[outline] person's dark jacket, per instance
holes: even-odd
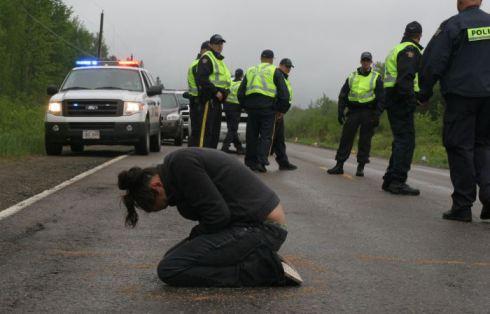
[[[418,100],[426,101],[432,96],[434,85],[440,80],[442,94],[454,94],[466,97],[490,97],[490,40],[469,42],[468,29],[484,27],[490,27],[490,15],[475,6],[467,9],[443,22],[431,40],[422,58],[421,73],[421,92]]]
[[[277,92],[275,98],[256,93],[246,96],[247,79],[246,74],[239,88],[238,93],[238,98],[241,106],[247,111],[271,110],[283,113],[287,112],[290,106],[289,101],[290,101],[290,97],[283,73],[277,68],[274,73],[274,77],[273,79],[276,86]]]
[[[176,206],[180,214],[185,218],[199,222],[197,229],[200,233],[216,233],[230,225],[244,223],[261,223],[279,205],[279,199],[275,193],[261,181],[258,177],[235,158],[216,150],[196,148],[188,148],[176,151],[167,155],[163,164],[158,166],[160,176],[164,185],[170,206]]]
[[[219,90],[224,96],[226,98],[230,90],[219,88],[210,82],[209,77],[214,71],[213,67],[212,62],[208,56],[203,55],[200,60],[197,66],[196,81],[198,86],[199,92],[199,97],[201,101],[205,102],[212,99],[216,99],[216,95]],[[220,53],[210,50],[215,56],[218,60],[222,60],[225,58]]]
[[[383,84],[382,75],[380,74],[376,81],[375,94],[376,98],[374,101],[366,103],[353,102],[349,101],[348,97],[350,92],[349,77],[345,82],[343,86],[339,95],[339,102],[338,100],[339,108],[339,112],[344,112],[346,107],[350,110],[356,110],[369,109],[374,110],[379,117],[382,114],[384,106],[384,89]],[[363,72],[362,68],[358,68],[357,71],[359,75],[366,76],[370,75],[372,70],[367,72]]]
[[[291,105],[291,96],[288,101],[288,106],[281,109],[283,110],[281,111],[278,110],[279,112],[284,113],[284,114],[288,112],[291,107],[292,103]],[[285,80],[289,80],[289,75],[281,70],[279,69],[282,74],[283,75]],[[288,92],[289,94],[289,89]],[[287,85],[286,86],[287,88]]]
[[[398,74],[395,87],[386,89],[386,96],[394,96],[398,98],[409,99],[415,101],[416,95],[414,87],[414,82],[416,75],[419,71],[421,58],[421,50],[423,50],[422,46],[413,40],[407,37],[404,37],[401,42],[411,42],[418,46],[419,49],[413,46],[408,46],[398,54],[397,67]]]

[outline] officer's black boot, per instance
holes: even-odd
[[[332,168],[328,170],[327,171],[328,174],[335,175],[340,175],[344,174],[344,172],[343,168],[344,162],[337,161],[337,164]]]
[[[279,170],[284,171],[292,171],[297,170],[298,167],[295,165],[288,162],[287,164],[283,164],[279,165]]]
[[[365,164],[363,163],[359,163],[357,168],[356,175],[358,177],[364,177],[364,170]]]
[[[472,215],[471,210],[470,208],[456,209],[452,208],[452,209],[444,213],[443,214],[442,218],[447,220],[451,220],[465,222],[471,222],[472,220]]]
[[[223,145],[221,149],[221,151],[222,151],[229,154],[233,152],[229,149],[229,145]]]
[[[481,214],[480,218],[483,220],[490,220],[490,205],[484,205],[482,211],[481,210]]]
[[[245,151],[243,147],[242,146],[238,146],[236,149],[237,154],[241,155],[245,155]]]
[[[398,195],[405,195],[416,196],[420,195],[420,190],[416,189],[415,189],[404,183],[396,181],[392,181],[384,190],[393,194]]]

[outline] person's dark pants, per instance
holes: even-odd
[[[198,97],[191,97],[189,107],[190,113],[191,131],[189,135],[188,143],[188,147],[198,147],[199,143],[201,128],[203,116],[203,107],[200,103]]]
[[[375,111],[368,108],[359,109],[350,110],[347,114],[347,118],[344,124],[341,138],[338,150],[336,156],[336,161],[344,163],[349,157],[353,147],[355,137],[360,127],[360,131],[358,143],[358,149],[357,160],[359,164],[368,164],[370,155],[372,138],[374,134],[374,129]]]
[[[221,127],[222,113],[222,104],[218,101],[214,99],[212,100],[202,101],[203,105],[202,121],[200,127],[198,147],[212,148],[216,149],[218,146]]]
[[[242,149],[242,144],[239,137],[238,132],[239,125],[241,116],[241,109],[239,105],[225,104],[224,106],[224,110],[226,118],[227,128],[227,133],[225,138],[223,142],[223,148],[228,149],[233,142],[236,149]]]
[[[276,162],[281,166],[285,166],[289,165],[289,161],[288,157],[286,153],[285,132],[285,126],[284,117],[280,119],[276,119],[272,148],[272,154],[275,154],[276,158]]]
[[[415,136],[414,115],[416,107],[416,99],[406,99],[396,96],[396,94],[387,93],[386,97],[387,111],[390,124],[393,136],[392,152],[386,174],[383,179],[387,183],[395,182],[404,183],[406,182],[413,158],[415,147]]]
[[[158,266],[158,275],[161,280],[171,286],[206,287],[278,286],[284,284],[284,271],[277,253],[287,236],[287,231],[276,225],[267,222],[262,224],[233,226],[214,234],[202,234],[190,240],[185,240],[168,252]]]
[[[275,112],[271,109],[266,109],[264,110],[252,110],[248,111],[246,135],[246,140],[247,146],[245,158],[245,165],[254,165],[258,164],[267,165],[272,143],[272,138],[275,121]]]
[[[490,98],[470,98],[449,94],[445,96],[446,105],[446,109],[444,117],[444,125],[443,140],[448,156],[451,179],[454,189],[452,196],[454,210],[466,210],[471,208],[476,199],[477,187],[477,183],[480,189],[479,196],[481,202],[486,206],[490,206]]]

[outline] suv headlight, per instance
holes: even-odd
[[[124,115],[132,115],[143,111],[144,109],[144,104],[136,102],[125,102],[124,105]]]
[[[176,121],[180,119],[180,114],[176,112],[174,113],[170,113],[172,114],[167,115],[167,120],[170,121]]]
[[[50,102],[48,106],[48,113],[55,115],[61,115],[62,109],[62,103],[60,102]]]

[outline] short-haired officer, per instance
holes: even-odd
[[[271,154],[273,154],[277,157],[275,159],[279,166],[279,170],[284,171],[290,170],[288,171],[296,170],[297,166],[291,163],[290,162],[286,152],[285,133],[285,127],[284,116],[290,108],[292,102],[293,96],[293,90],[291,84],[289,80],[289,76],[291,69],[295,67],[292,62],[289,58],[285,58],[280,61],[278,68],[284,76],[286,85],[287,85],[290,97],[288,107],[278,108],[276,115],[276,120],[273,135],[273,143],[271,149]]]
[[[203,106],[200,104],[198,94],[198,86],[196,81],[197,69],[198,64],[201,57],[210,49],[209,47],[210,41],[206,41],[201,44],[200,52],[195,60],[193,61],[188,70],[187,80],[188,82],[189,104],[190,115],[191,125],[191,131],[189,135],[188,146],[193,147],[199,146],[199,141],[201,128],[201,124],[203,117]]]
[[[434,85],[440,80],[441,90],[445,100],[446,106],[444,117],[444,125],[443,140],[448,156],[451,178],[454,188],[452,196],[453,204],[451,210],[443,214],[444,219],[468,222],[472,221],[472,214],[471,210],[477,194],[477,184],[479,188],[479,197],[483,205],[481,219],[486,220],[490,219],[490,64],[489,60],[490,52],[490,15],[480,9],[481,0],[459,0],[458,5],[459,14],[443,22],[430,42],[423,56],[421,71],[421,91],[418,98],[422,103],[426,104],[432,95]]]
[[[416,95],[419,91],[418,74],[420,63],[422,47],[419,43],[422,35],[422,26],[417,22],[411,22],[406,27],[404,36],[401,42],[390,53],[386,60],[385,65],[384,83],[385,91],[385,104],[392,131],[393,137],[392,152],[388,168],[383,178],[384,180],[382,187],[385,191],[399,195],[419,195],[420,191],[406,184],[408,173],[411,167],[415,146],[415,136],[414,115],[417,104],[417,100]]]
[[[272,50],[264,50],[261,54],[261,63],[248,69],[238,91],[238,98],[242,106],[248,113],[246,136],[247,144],[245,158],[245,163],[251,170],[261,172],[267,172],[265,166],[269,164],[268,159],[272,143],[273,130],[277,111],[282,111],[289,106],[290,97],[284,76],[273,64],[274,54]]]
[[[198,64],[196,80],[198,84],[199,92],[199,100],[203,106],[203,117],[201,127],[199,142],[199,147],[204,147],[216,149],[218,145],[221,127],[222,103],[228,95],[231,84],[231,74],[228,68],[224,62],[224,56],[222,55],[223,45],[226,42],[221,35],[215,34],[210,38],[210,50],[203,54]]]
[[[364,177],[364,167],[370,160],[371,143],[375,128],[379,125],[379,120],[383,111],[384,91],[382,78],[380,74],[372,69],[373,58],[371,52],[364,52],[361,56],[361,66],[348,77],[340,92],[338,106],[338,118],[340,125],[344,124],[340,143],[336,156],[337,165],[328,171],[328,174],[339,175],[344,173],[343,165],[350,155],[358,128],[360,128],[357,159],[358,165],[356,175],[360,177]],[[349,109],[346,117],[345,113],[345,108]]]
[[[235,72],[234,80],[232,81],[229,94],[226,100],[223,104],[223,109],[226,117],[227,129],[227,133],[222,146],[222,151],[226,153],[231,153],[230,147],[233,142],[236,149],[236,153],[240,154],[244,154],[244,150],[240,139],[238,133],[238,131],[241,115],[242,110],[238,100],[238,90],[240,85],[243,78],[244,73],[242,69],[237,69]]]

